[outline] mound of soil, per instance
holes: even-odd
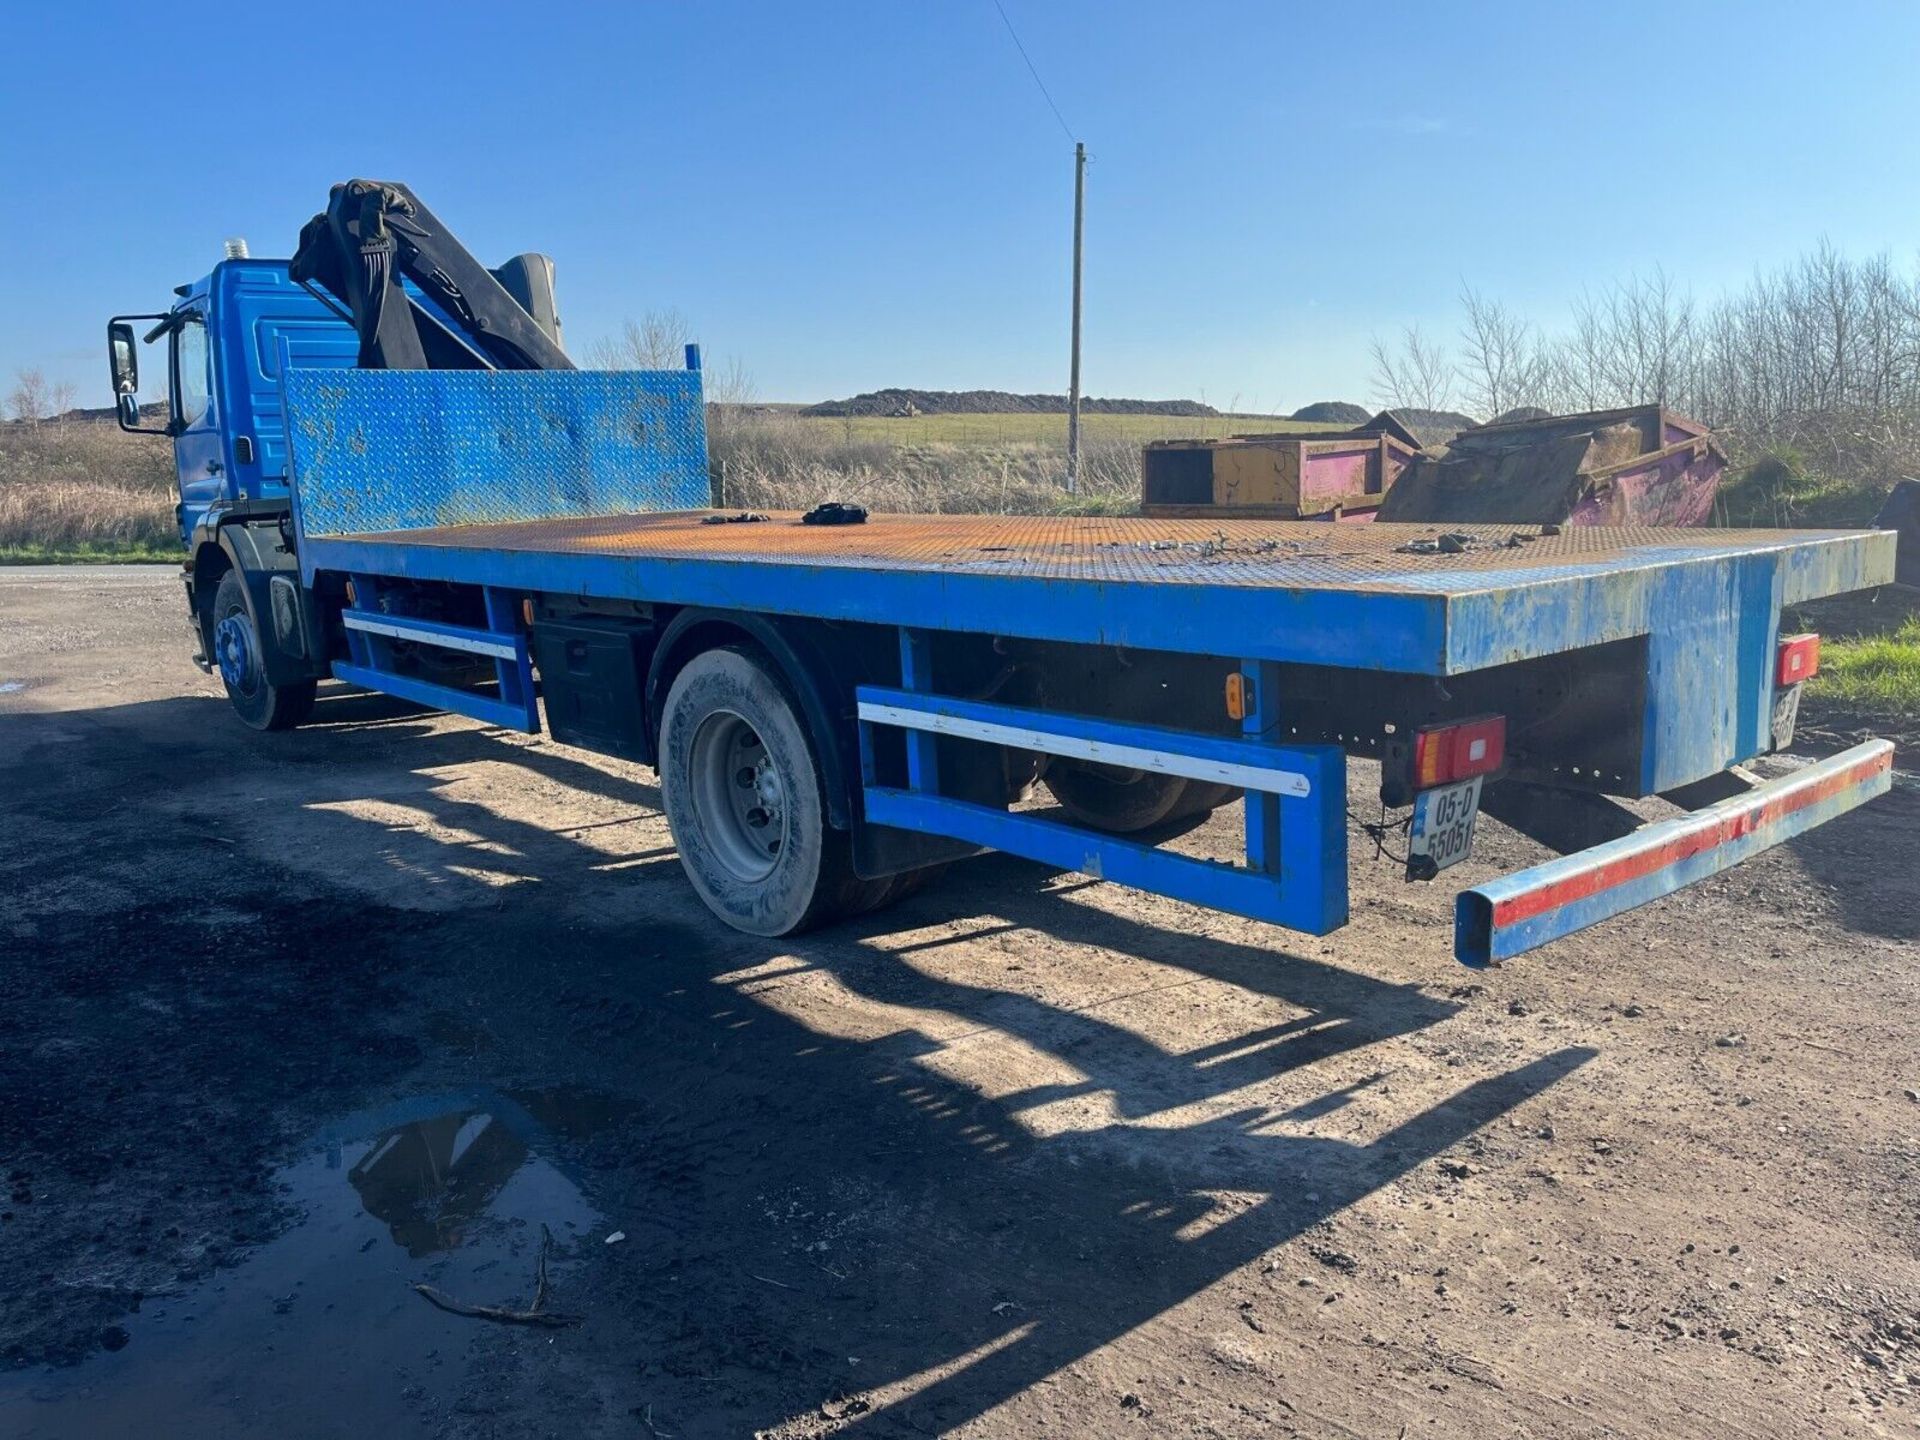
[[[1053,394],[1022,394],[993,390],[974,390],[958,392],[889,388],[805,407],[800,413],[811,416],[896,416],[945,413],[966,414],[1065,413],[1068,408],[1068,396]],[[1219,413],[1214,407],[1192,400],[1143,400],[1104,398],[1082,398],[1082,414],[1151,414],[1185,416],[1213,416]]]
[[[1554,418],[1551,411],[1539,406],[1517,406],[1497,415],[1487,424],[1494,425],[1523,422],[1534,422]]]
[[[1371,412],[1361,406],[1350,402],[1323,401],[1309,404],[1293,412],[1289,418],[1295,421],[1342,426],[1356,426],[1366,423],[1371,417]]]
[[[1399,408],[1390,412],[1416,436],[1423,446],[1449,443],[1461,431],[1478,427],[1479,423],[1471,417],[1457,412],[1417,408]]]

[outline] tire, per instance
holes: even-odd
[[[1115,834],[1128,834],[1152,828],[1179,814],[1190,784],[1184,777],[1099,765],[1057,763],[1048,769],[1045,782],[1056,800],[1074,821],[1088,828]]]
[[[213,651],[229,701],[241,721],[257,731],[278,731],[292,729],[311,715],[317,683],[309,679],[289,685],[273,685],[266,680],[263,667],[264,647],[246,602],[245,584],[238,570],[228,570],[221,578],[215,592],[212,615]]]
[[[731,928],[768,938],[793,934],[878,905],[888,899],[889,882],[860,880],[852,868],[849,836],[827,824],[821,768],[801,711],[783,682],[757,651],[729,647],[701,653],[681,670],[669,690],[661,717],[661,778],[665,810],[684,871],[705,905]]]
[[[1189,779],[1185,790],[1174,811],[1168,816],[1170,820],[1204,817],[1222,806],[1240,800],[1245,793],[1241,788],[1220,782],[1210,782]]]
[[[877,909],[888,906],[917,894],[943,875],[949,867],[946,861],[898,873],[886,878],[886,893],[873,908]]]

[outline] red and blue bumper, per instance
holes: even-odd
[[[1467,966],[1481,967],[1519,954],[1671,893],[1836,817],[1891,789],[1893,745],[1885,740],[1871,740],[1830,758],[1703,809],[1648,826],[1632,834],[1462,892],[1456,902],[1455,954]]]

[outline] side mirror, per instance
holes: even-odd
[[[164,314],[112,317],[108,328],[110,376],[114,394],[115,414],[121,429],[136,433],[169,434],[169,429],[140,425],[138,349],[133,321],[157,320],[162,324],[146,337],[148,343],[158,337],[172,321],[172,316]]]
[[[138,394],[138,363],[135,337],[131,323],[115,322],[109,325],[110,370],[114,393],[121,401]],[[137,422],[137,402],[134,403],[132,419]],[[126,414],[124,403],[121,407],[122,415]]]

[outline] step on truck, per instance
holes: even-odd
[[[843,506],[759,516],[712,509],[698,350],[676,371],[583,372],[565,355],[545,256],[483,267],[404,185],[359,181],[336,187],[288,262],[231,255],[159,313],[110,320],[109,358],[123,426],[169,435],[177,458],[187,616],[199,665],[218,672],[238,719],[262,732],[297,727],[325,682],[342,682],[656,768],[685,875],[718,918],[754,935],[783,935],[889,903],[953,860],[992,849],[1318,936],[1347,922],[1349,848],[1425,882],[1470,855],[1482,812],[1538,838],[1561,857],[1458,894],[1454,954],[1469,966],[1498,962],[1671,892],[1858,806],[1889,788],[1893,747],[1877,739],[1763,782],[1740,765],[1789,745],[1803,683],[1818,669],[1818,637],[1781,633],[1787,607],[1891,580],[1895,536],[1876,532],[1404,526],[1130,518],[871,515]],[[1178,837],[1222,806],[1244,818],[1242,855],[1204,859]],[[145,428],[137,401],[141,342],[166,347],[168,421]],[[1350,815],[1348,766],[1377,766],[1378,797]]]

